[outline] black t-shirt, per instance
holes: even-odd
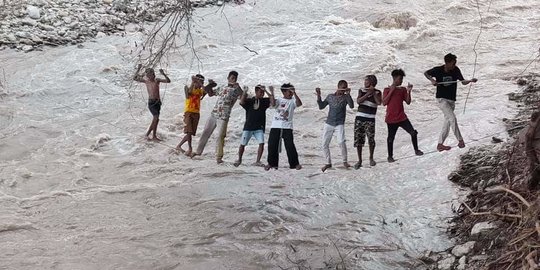
[[[454,81],[453,83],[443,84],[438,84],[436,92],[436,98],[443,98],[455,101],[456,100],[457,84],[455,81],[460,81],[464,80],[464,79],[460,70],[457,66],[450,72],[445,72],[444,66],[438,66],[431,69],[427,71],[427,74],[435,78],[438,83],[443,82],[449,82]]]
[[[253,131],[262,129],[264,131],[266,124],[266,111],[270,106],[270,98],[255,99],[257,98],[250,98],[245,100],[244,104],[240,105],[246,110],[246,121],[243,130]]]

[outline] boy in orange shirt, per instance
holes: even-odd
[[[177,146],[176,149],[185,154],[189,156],[192,152],[192,138],[196,133],[196,132],[200,117],[200,103],[206,94],[205,88],[203,87],[204,81],[204,77],[200,74],[196,74],[198,75],[192,76],[192,82],[190,87],[185,86],[185,92],[186,96],[184,114],[184,133],[186,134]],[[186,151],[182,149],[182,145],[187,142],[188,144],[188,150]],[[209,86],[214,87],[216,84],[211,80],[209,80]]]

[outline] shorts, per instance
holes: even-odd
[[[199,121],[200,117],[200,113],[186,112],[184,114],[184,133],[187,134],[195,135]]]
[[[364,145],[365,143],[365,139],[367,136],[369,145],[375,145],[375,121],[368,121],[361,119],[360,120],[358,116],[355,120],[354,129],[354,147],[360,147]]]
[[[162,103],[161,102],[159,99],[149,99],[148,102],[148,108],[153,116],[159,116]]]
[[[241,145],[246,146],[253,135],[259,144],[264,144],[264,130],[260,129],[261,130],[244,130],[242,134]]]

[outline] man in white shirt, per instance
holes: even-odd
[[[265,170],[269,170],[271,168],[278,169],[279,155],[280,142],[282,138],[285,146],[290,168],[298,170],[302,168],[298,160],[298,154],[293,139],[293,122],[294,110],[302,105],[302,100],[298,97],[292,84],[288,83],[281,86],[283,97],[275,99],[275,112],[272,118],[272,123],[268,141],[268,163],[265,168]]]

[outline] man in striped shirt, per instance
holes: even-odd
[[[377,110],[377,106],[381,104],[382,100],[381,91],[376,89],[377,79],[375,75],[369,75],[365,77],[364,84],[364,89],[360,89],[357,99],[358,109],[356,116],[354,128],[354,145],[357,149],[358,161],[354,166],[355,169],[359,169],[362,165],[362,148],[365,143],[365,137],[367,136],[368,140],[370,157],[370,166],[375,166],[376,164],[373,157],[375,146],[375,117]]]

